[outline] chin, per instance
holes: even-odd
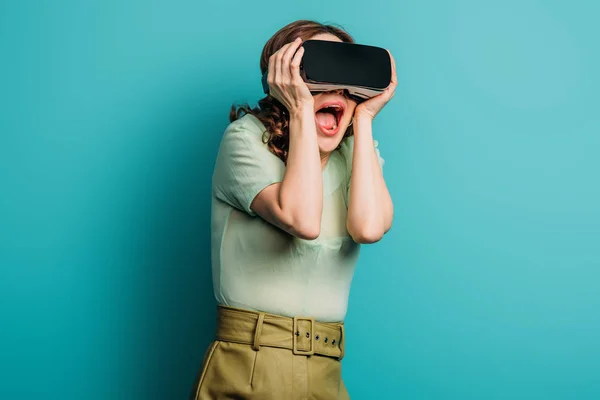
[[[332,140],[332,138],[327,138],[319,137],[317,140],[319,144],[319,152],[322,154],[327,154],[332,152],[335,151],[342,141],[345,135],[341,135],[337,140]]]
[[[325,136],[318,132],[318,137],[317,139],[319,147],[320,153],[330,153],[336,150],[342,141],[344,137],[345,129],[344,131],[340,131],[338,135],[332,136]]]

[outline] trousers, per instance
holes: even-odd
[[[215,340],[211,343],[205,354],[190,397],[194,400],[249,399],[305,400],[342,400],[350,399],[341,376],[341,361],[344,355],[344,323],[324,323],[315,321],[309,317],[286,317],[277,315],[222,306],[218,306]]]

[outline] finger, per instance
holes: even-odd
[[[392,87],[388,95],[388,97],[386,103],[390,101],[395,95],[395,84],[393,88]]]
[[[389,49],[387,50],[390,57],[390,59],[392,66],[392,70],[395,71],[396,63],[395,65],[395,60],[390,50]]]
[[[386,49],[388,53],[390,58],[391,70],[391,74],[390,85],[387,87],[393,90],[394,90],[397,84],[397,79],[395,61],[389,49]]]
[[[389,88],[390,89],[388,95],[388,100],[389,100],[394,97],[395,93],[395,84],[392,84],[394,85]]]
[[[388,91],[388,94],[390,100],[394,95],[396,90],[397,85],[397,81],[395,80],[393,80],[389,87],[385,90]]]
[[[267,82],[271,88],[274,86],[274,80],[276,72],[275,69],[275,57],[273,54],[269,59],[268,71]]]
[[[392,69],[392,82],[397,82],[396,66],[395,61],[395,60],[389,49],[386,51],[388,51],[390,58]]]
[[[395,90],[394,85],[392,82],[382,93],[377,96],[377,97],[381,102],[384,106],[393,97]]]
[[[269,71],[268,82],[271,87],[274,87],[276,84],[276,82],[281,76],[278,69],[278,59],[281,55],[282,51],[285,51],[288,45],[287,44],[283,46],[269,57]]]
[[[299,69],[304,52],[304,47],[300,47],[294,56],[291,62],[290,66],[290,70],[292,75],[292,79],[297,82],[301,81],[302,79],[300,75],[300,67]]]
[[[275,85],[279,86],[283,83],[285,75],[283,70],[282,67],[282,61],[283,55],[289,46],[289,44],[287,44],[283,46],[275,53],[275,80],[274,78]]]
[[[293,42],[291,42],[283,54],[282,63],[282,72],[283,76],[282,77],[285,83],[292,82],[293,78],[291,71],[291,61],[298,48],[301,43],[300,39],[298,38]]]
[[[297,38],[297,39],[287,45],[288,46],[284,54],[284,59],[289,63],[292,59],[299,46],[300,46],[302,42],[300,38]]]

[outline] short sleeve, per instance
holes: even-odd
[[[354,136],[349,137],[345,138],[340,147],[340,152],[344,157],[346,161],[346,167],[348,174],[348,179],[350,179],[352,168],[352,162],[354,146]],[[382,170],[385,162],[380,153],[378,140],[374,140],[373,142],[380,166]]]
[[[219,148],[212,180],[213,195],[222,201],[253,216],[257,215],[250,208],[252,201],[263,189],[272,184],[282,181],[285,170],[284,162],[268,150],[267,144],[263,142],[264,125],[252,115],[246,115],[229,125],[225,131]]]
[[[352,164],[354,145],[354,136],[351,136],[344,139],[340,147],[340,152],[343,156],[345,160],[346,164],[347,189],[346,194],[346,202],[348,201],[349,195],[350,183],[352,172]],[[379,164],[383,172],[383,168],[385,161],[382,157],[379,148],[379,144],[377,140],[374,140],[373,143],[377,157],[378,157]]]

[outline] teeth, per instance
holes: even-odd
[[[339,105],[337,104],[333,104],[325,107],[322,107],[322,109],[325,108],[332,108],[338,110],[342,109],[343,108]]]

